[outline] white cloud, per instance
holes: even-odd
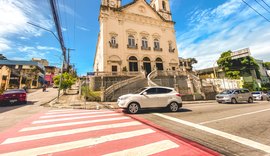
[[[90,30],[82,26],[77,26],[78,29],[85,31],[90,31]]]
[[[0,52],[3,51],[11,49],[10,45],[9,47],[10,43],[8,40],[7,40],[3,38],[0,38]]]
[[[177,38],[179,51],[181,57],[193,57],[197,58],[198,62],[196,69],[200,69],[208,67],[212,67],[215,61],[219,57],[222,52],[229,50],[234,50],[249,47],[253,56],[260,59],[264,59],[266,61],[270,61],[270,39],[270,24],[261,17],[251,10],[240,0],[231,0],[213,9],[197,10],[192,12],[193,16],[189,19],[189,27],[186,32],[178,34]]]
[[[20,39],[25,39],[29,37],[37,36],[41,36],[44,31],[44,30],[34,27],[28,24],[27,22],[37,23],[43,27],[48,28],[46,29],[51,29],[53,25],[51,20],[43,15],[42,12],[42,7],[38,6],[37,7],[38,2],[33,0],[22,1],[14,0],[1,0],[0,3],[0,36],[7,41],[5,45],[5,47],[1,41],[1,44],[2,50],[6,47],[10,47],[13,43],[11,40],[12,37],[16,35],[24,36],[24,37]],[[6,48],[5,48],[6,51],[8,49]]]
[[[39,50],[44,50],[49,51],[54,50],[52,51],[57,51],[61,52],[61,50],[57,48],[53,47],[43,46],[37,46],[36,48]]]

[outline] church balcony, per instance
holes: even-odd
[[[116,76],[136,76],[141,72],[137,71],[128,71],[130,72],[126,71],[128,72],[123,71],[121,72],[94,72],[94,75],[97,76],[109,76],[107,77],[113,76],[111,77]]]
[[[154,48],[154,51],[157,51],[162,52],[164,50],[161,48]]]
[[[174,53],[175,52],[175,48],[173,49],[169,49],[169,53],[170,52]]]
[[[141,50],[146,50],[150,51],[151,49],[151,47],[147,47],[141,46]]]
[[[114,43],[109,42],[111,48],[118,48],[118,44],[117,43],[113,44]]]
[[[127,48],[130,49],[138,49],[138,45],[137,44],[135,45],[127,45]]]

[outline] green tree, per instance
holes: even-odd
[[[76,80],[76,78],[71,74],[65,72],[65,73],[62,74],[62,77],[61,86],[60,83],[61,74],[54,77],[54,83],[58,86],[60,86],[61,91],[63,88],[64,92],[65,93],[66,93],[66,89],[71,88],[72,85],[75,84]]]
[[[264,62],[263,65],[267,70],[270,70],[270,62]]]
[[[230,78],[239,79],[241,76],[246,75],[251,75],[251,69],[254,69],[256,72],[257,77],[260,78],[259,67],[253,57],[249,56],[241,58],[236,59],[232,59],[231,56],[232,51],[228,50],[230,51],[224,52],[223,52],[217,62],[219,67],[221,67],[225,72],[226,77]]]

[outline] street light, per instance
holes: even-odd
[[[56,38],[60,45],[61,45],[61,43],[59,39],[55,34],[53,34],[55,33],[50,30],[35,24],[28,22],[27,23],[31,25],[39,28],[49,32]],[[59,103],[60,92],[62,80],[63,68],[63,67],[65,63],[65,58],[64,60],[63,58],[61,69],[60,82],[58,91],[57,102]],[[64,58],[64,53],[62,53],[63,57]],[[66,49],[65,46],[64,49]]]

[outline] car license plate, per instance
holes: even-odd
[[[16,99],[14,100],[9,100],[10,103],[14,103],[18,101]]]

